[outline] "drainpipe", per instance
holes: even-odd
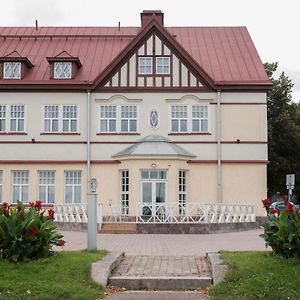
[[[90,91],[87,91],[87,193],[88,195],[91,191],[91,187],[90,183],[91,179],[91,169],[90,165],[91,155],[91,145],[90,140],[91,122],[91,95]]]
[[[219,89],[217,92],[217,203],[222,203],[222,193],[221,174],[221,108],[220,104],[221,100],[221,92]]]

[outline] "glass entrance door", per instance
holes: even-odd
[[[166,171],[155,171],[152,170],[148,171],[141,171],[141,197],[142,207],[141,214],[144,216],[154,216],[163,214],[165,211],[166,196],[167,184],[167,177]]]

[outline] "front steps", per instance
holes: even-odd
[[[119,234],[128,234],[137,233],[137,223],[127,223],[123,222],[125,223],[103,223],[102,226],[100,233]]]

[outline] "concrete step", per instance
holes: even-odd
[[[159,276],[155,277],[153,276],[149,277],[133,276],[111,276],[108,281],[110,285],[121,287],[131,290],[142,290],[146,289],[163,290],[195,290],[195,289],[208,287],[212,285],[212,278],[203,276],[198,277],[196,276]]]
[[[102,226],[100,233],[120,234],[129,234],[136,233],[137,231],[137,224],[135,223],[103,223]]]

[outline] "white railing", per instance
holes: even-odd
[[[70,223],[87,223],[88,221],[87,206],[86,204],[65,204],[63,205],[54,205],[54,212],[55,210],[54,218],[55,222]],[[99,229],[101,229],[102,223],[102,213],[101,204],[97,204],[97,218],[98,218],[97,222],[99,225]]]
[[[255,222],[255,210],[254,205],[221,204],[201,204],[197,203],[181,204],[165,204],[159,203],[154,206],[149,204],[143,204],[139,206],[135,216],[135,221],[131,217],[125,214],[123,209],[119,207],[110,207],[110,211],[105,212],[105,222],[119,222],[134,221],[137,223],[234,223]]]

